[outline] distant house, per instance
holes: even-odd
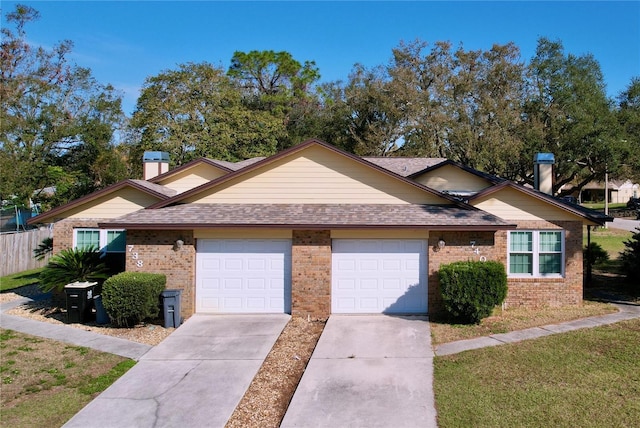
[[[608,187],[608,203],[627,203],[631,197],[637,198],[640,193],[640,187],[638,183],[634,183],[630,180],[609,180]],[[605,199],[605,183],[602,181],[593,181],[584,186],[580,192],[575,192],[574,196],[581,202],[603,202]]]
[[[497,260],[505,265],[508,275],[507,306],[556,306],[581,304],[583,293],[582,227],[601,225],[612,219],[598,212],[564,202],[543,192],[494,177],[444,159],[402,158],[360,158],[317,140],[310,140],[268,158],[232,163],[202,158],[169,171],[166,155],[145,157],[145,180],[127,180],[37,216],[30,223],[54,223],[54,251],[95,244],[114,257],[120,257],[127,271],[166,273],[168,288],[182,290],[182,313],[186,318],[194,313],[288,313],[302,317],[325,318],[334,313],[352,314],[364,313],[427,314],[443,310],[438,274],[441,264],[462,260]],[[550,182],[551,174],[546,170],[542,180]]]

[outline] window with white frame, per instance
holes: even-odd
[[[122,230],[108,230],[98,229],[81,228],[77,229],[74,229],[74,248],[79,249],[86,249],[92,246],[97,248],[104,253],[124,253],[126,245],[126,231]]]
[[[509,232],[508,247],[508,270],[509,276],[535,277],[550,276],[562,276],[564,273],[564,231],[553,230],[547,231],[519,230]]]

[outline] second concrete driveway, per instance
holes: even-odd
[[[290,315],[221,316],[194,315],[166,339],[143,356],[135,366],[70,420],[64,427],[150,427],[224,427],[269,352],[289,319]]]
[[[431,346],[429,324],[425,317],[359,316],[340,316],[332,315],[327,323],[282,423],[282,428],[297,427],[436,427],[436,414],[433,390],[433,352]]]

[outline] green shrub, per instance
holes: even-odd
[[[48,237],[43,239],[37,248],[33,250],[34,254],[34,258],[39,261],[44,260],[49,253],[50,255],[53,251],[53,238]]]
[[[591,266],[609,261],[609,255],[607,251],[603,249],[601,245],[596,242],[590,242],[589,246],[585,246],[583,250],[583,258],[584,262]]]
[[[107,268],[101,259],[101,255],[96,247],[91,247],[86,249],[67,249],[50,258],[48,264],[44,267],[39,276],[39,288],[46,292],[52,291],[61,293],[65,285],[77,281],[82,281],[101,282],[108,277],[108,272]]]
[[[158,316],[160,296],[166,285],[166,276],[161,274],[138,272],[122,272],[106,280],[103,285],[102,294],[103,305],[112,322],[117,326],[126,327],[135,325],[147,319],[152,319]]]
[[[637,280],[640,278],[640,228],[636,228],[636,231],[628,241],[624,241],[625,249],[620,255],[620,259],[622,263],[622,271],[626,276],[630,283],[632,279],[636,279],[636,284],[640,284]]]
[[[446,311],[458,322],[467,323],[478,323],[484,318],[490,315],[495,306],[501,304],[507,296],[507,278],[505,268],[501,263],[492,261],[483,262],[469,261],[463,261],[440,266],[439,274],[441,291]]]

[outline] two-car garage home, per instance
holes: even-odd
[[[360,158],[313,139],[271,157],[234,163],[200,159],[169,171],[164,153],[152,152],[145,162],[145,180],[127,180],[35,217],[30,223],[54,222],[54,251],[96,244],[113,260],[121,259],[127,270],[166,273],[168,288],[181,289],[183,317],[195,313],[290,313],[298,317],[325,318],[332,313],[375,313],[426,314],[442,310],[437,273],[441,264],[461,260],[496,260],[504,263],[509,277],[507,305],[552,306],[580,304],[582,297],[582,226],[602,225],[608,217],[561,201],[538,190],[526,188],[443,159],[401,158]]]

